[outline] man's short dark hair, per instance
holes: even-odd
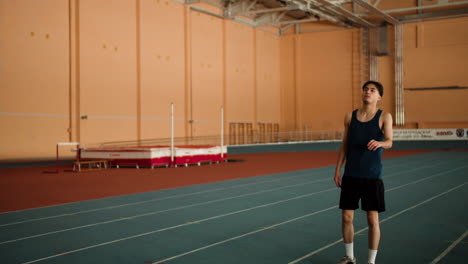
[[[380,82],[369,80],[371,81],[368,81],[362,86],[362,90],[368,86],[366,85],[373,84],[374,84],[378,90],[381,97],[382,95],[383,97],[384,89],[383,91],[383,86]]]

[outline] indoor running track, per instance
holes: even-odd
[[[0,214],[0,263],[134,263],[239,264],[336,263],[344,253],[341,237],[341,212],[337,207],[339,192],[332,181],[334,166],[288,172],[116,197]],[[380,215],[382,239],[377,259],[377,263],[463,263],[468,257],[467,233],[468,225],[468,152],[441,151],[384,159],[384,179],[386,190],[387,211]],[[367,234],[365,213],[358,209],[355,218],[355,253],[359,263],[367,263]]]

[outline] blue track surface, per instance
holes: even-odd
[[[337,206],[339,192],[332,180],[334,166],[315,169],[269,175],[165,190],[0,214],[0,263],[204,263],[244,263],[260,264],[311,263],[335,263],[344,253],[340,228],[341,213]],[[382,234],[382,241],[377,259],[379,263],[430,263],[440,258],[439,263],[461,263],[468,257],[466,232],[468,228],[468,187],[468,152],[432,152],[422,154],[384,159],[384,180],[386,188],[387,211],[380,215]],[[364,212],[358,210],[355,217],[355,249],[358,260],[363,264],[367,259],[367,228]]]

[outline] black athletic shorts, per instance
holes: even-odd
[[[370,179],[347,177],[343,177],[341,184],[341,190],[339,208],[346,210],[355,210],[359,208],[359,200],[361,200],[361,206],[362,210],[367,211],[376,211],[381,212],[385,211],[384,186],[382,179]]]

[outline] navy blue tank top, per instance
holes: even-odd
[[[343,177],[348,177],[372,179],[382,179],[382,166],[381,161],[382,159],[383,147],[373,151],[368,150],[367,145],[370,140],[382,141],[384,140],[384,136],[379,125],[379,121],[382,111],[383,110],[378,110],[374,117],[369,122],[362,122],[357,119],[357,109],[352,114],[352,119],[348,128],[347,147],[345,170]]]

